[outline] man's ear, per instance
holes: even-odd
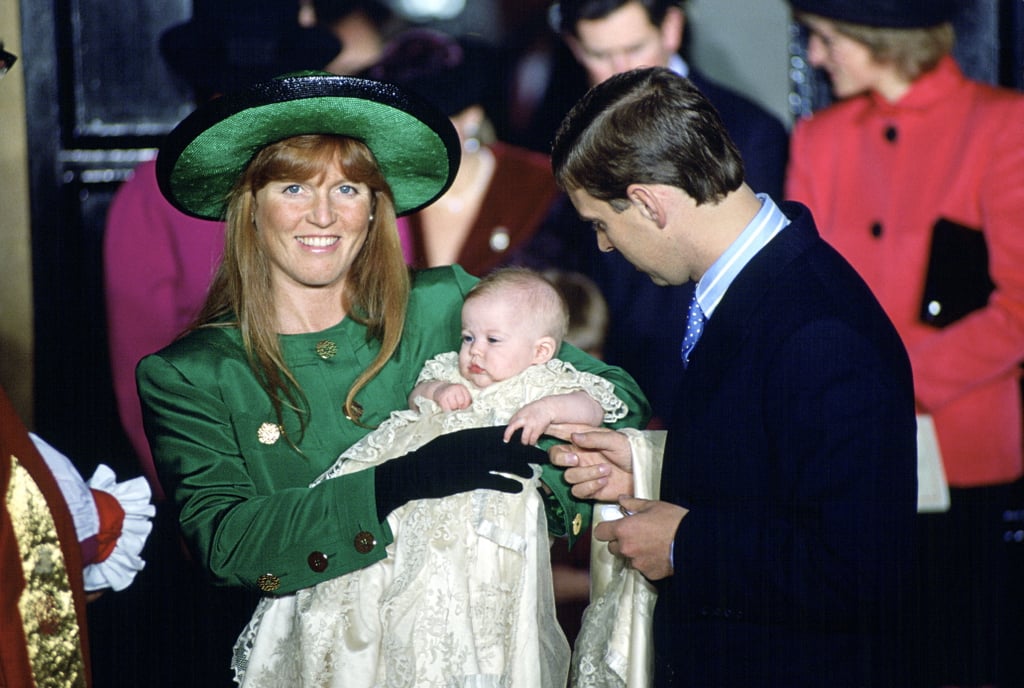
[[[682,45],[684,29],[685,29],[685,14],[681,7],[673,5],[668,8],[664,20],[659,28],[661,35],[662,45],[667,54],[674,54],[678,53]]]
[[[663,228],[667,221],[666,209],[662,198],[652,191],[651,187],[641,184],[632,184],[627,189],[627,198],[645,218],[655,223],[659,228]]]
[[[556,341],[553,337],[547,336],[543,336],[536,341],[534,347],[534,355],[533,364],[540,364],[545,363],[553,358],[557,352],[558,346]]]

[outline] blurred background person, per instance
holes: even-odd
[[[1019,663],[1020,619],[1006,615],[1007,592],[1020,581],[1021,571],[1008,572],[1002,520],[1022,473],[1020,364],[1024,356],[1024,116],[1024,95],[967,79],[952,56],[954,2],[791,0],[796,18],[809,29],[808,60],[828,74],[837,103],[797,123],[793,134],[786,196],[808,204],[818,220],[822,236],[846,256],[872,288],[900,332],[912,359],[917,409],[933,418],[951,497],[949,512],[919,514],[922,668],[925,686],[998,686],[1008,662]]]
[[[322,26],[337,38],[341,45],[341,51],[325,66],[324,70],[341,75],[356,75],[379,60],[389,39],[403,28],[404,23],[386,2],[378,0],[302,0],[300,12],[300,23],[305,26]]]
[[[462,162],[452,186],[434,204],[398,221],[406,262],[415,267],[430,267],[457,263],[478,277],[503,264],[525,264],[539,268],[546,233],[543,228],[558,194],[547,156],[497,141],[488,113],[504,78],[494,49],[473,37],[455,37],[433,30],[416,28],[404,32],[391,43],[380,61],[363,74],[371,78],[392,82],[424,98],[447,115],[454,124],[462,143]]]
[[[563,0],[552,6],[552,16],[557,29],[576,59],[586,72],[591,86],[602,82],[612,75],[640,67],[661,66],[690,79],[708,98],[719,112],[746,165],[748,182],[755,191],[770,194],[774,199],[781,196],[788,145],[788,137],[784,125],[765,109],[750,99],[707,78],[686,61],[680,53],[684,43],[686,16],[680,0]]]

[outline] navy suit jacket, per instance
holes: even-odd
[[[656,686],[905,686],[899,664],[916,507],[916,423],[911,369],[903,343],[869,289],[844,259],[819,237],[808,209],[797,203],[784,203],[781,208],[793,221],[743,268],[708,321],[676,390],[677,404],[668,426],[660,499],[689,508],[674,538],[674,575],[660,582],[655,617]]]

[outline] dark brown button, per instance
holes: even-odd
[[[376,541],[374,537],[370,532],[362,531],[355,536],[354,542],[354,546],[357,552],[364,554],[368,553],[376,546]]]
[[[315,551],[310,553],[307,559],[308,565],[312,571],[319,573],[325,571],[328,565],[328,558],[323,552]]]
[[[257,577],[257,585],[260,590],[264,592],[272,592],[277,590],[280,586],[280,579],[275,574],[267,573]]]
[[[870,228],[871,235],[876,238],[880,237],[883,232],[883,225],[879,222],[873,222]]]
[[[898,131],[895,126],[891,125],[885,128],[884,136],[888,142],[895,142],[898,137]]]

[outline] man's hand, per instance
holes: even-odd
[[[688,512],[686,508],[662,501],[645,500],[621,496],[617,502],[627,515],[620,519],[599,523],[594,530],[595,538],[609,543],[609,550],[613,555],[625,558],[631,566],[652,581],[668,577],[674,573],[670,555],[673,541],[680,522]]]
[[[572,444],[553,446],[549,451],[549,459],[553,465],[565,467],[564,477],[572,486],[572,494],[579,499],[595,499],[601,501],[614,501],[621,495],[633,495],[632,450],[627,436],[614,430],[598,428],[580,432],[572,432],[568,438]]]

